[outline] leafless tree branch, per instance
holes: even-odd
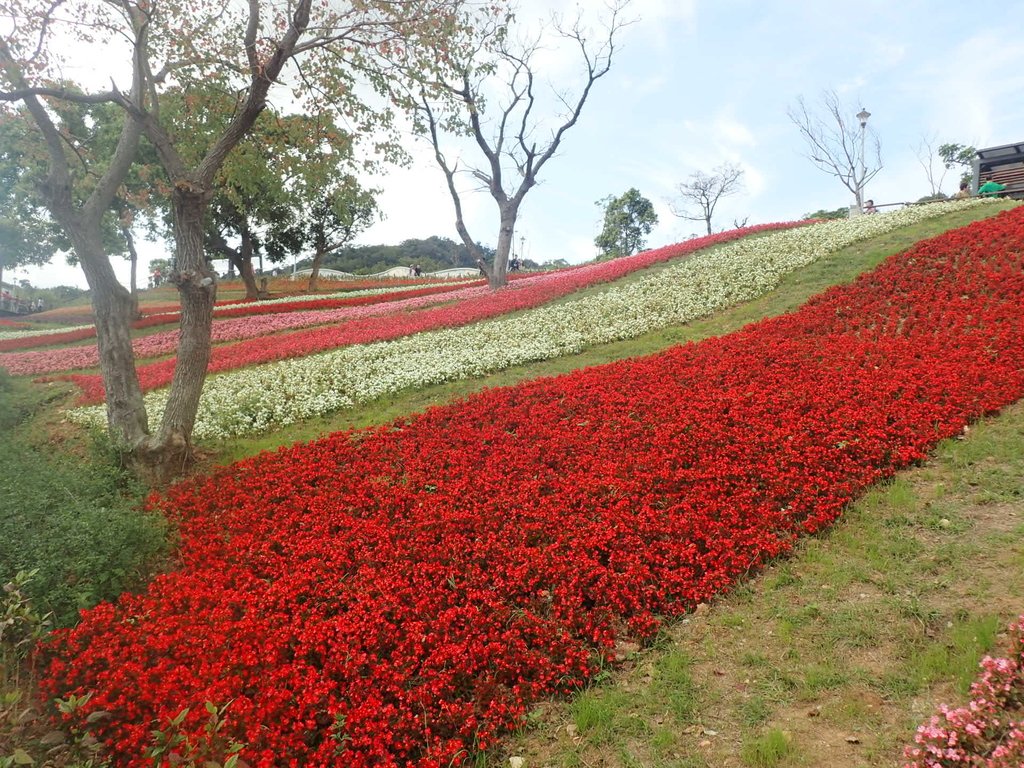
[[[715,208],[722,198],[735,194],[742,190],[744,170],[738,165],[731,163],[723,163],[708,174],[698,170],[691,175],[687,181],[679,183],[677,188],[680,201],[670,202],[670,209],[675,216],[692,221],[705,221],[708,235],[712,234],[712,220]]]
[[[797,105],[788,109],[787,114],[799,131],[804,140],[808,150],[806,155],[818,168],[840,180],[855,197],[859,207],[863,204],[863,191],[866,183],[876,176],[882,168],[880,141],[875,133],[852,119],[851,110],[842,104],[835,91],[826,91],[822,96],[823,114],[816,114],[809,109],[803,97],[797,98]]]

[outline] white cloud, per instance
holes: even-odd
[[[1024,44],[1004,35],[986,31],[969,37],[955,48],[944,63],[944,72],[937,72],[941,85],[933,90],[938,120],[945,130],[954,130],[957,136],[970,137],[981,147],[1024,140],[1024,115],[1020,95],[1024,88]]]
[[[730,115],[724,114],[714,118],[711,130],[717,141],[719,147],[747,146],[752,147],[757,144],[753,132],[745,125]]]

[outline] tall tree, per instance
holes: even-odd
[[[608,196],[596,203],[604,208],[602,232],[595,238],[595,244],[600,250],[599,258],[607,259],[634,254],[644,247],[646,237],[658,221],[658,217],[650,200],[642,196],[637,189],[631,188],[619,197]]]
[[[677,184],[678,200],[670,206],[674,215],[689,220],[706,222],[707,235],[712,233],[712,220],[715,209],[722,198],[738,193],[743,187],[742,179],[744,172],[740,166],[727,162],[717,166],[709,175],[699,170],[692,173],[685,182]]]
[[[880,141],[874,131],[867,127],[867,117],[857,117],[870,114],[862,109],[856,116],[851,108],[842,103],[835,91],[825,91],[818,112],[812,111],[802,97],[798,98],[796,107],[788,108],[787,114],[798,129],[807,147],[807,156],[818,168],[835,177],[854,195],[858,208],[863,208],[865,185],[882,170]]]
[[[957,143],[944,143],[939,146],[937,151],[946,169],[961,168],[960,183],[971,182],[973,175],[973,163],[978,152],[974,146]]]
[[[5,26],[0,42],[0,102],[23,103],[45,140],[48,152],[47,205],[71,242],[90,286],[107,401],[108,428],[115,443],[137,465],[164,479],[178,472],[191,454],[191,437],[210,354],[210,331],[217,284],[204,250],[204,221],[218,173],[230,152],[245,138],[268,103],[273,86],[289,80],[288,99],[313,98],[336,105],[353,124],[353,130],[370,132],[388,122],[362,101],[356,79],[367,75],[375,87],[384,87],[379,74],[388,58],[400,57],[410,70],[411,60],[433,48],[435,38],[453,33],[463,0],[368,0],[341,6],[307,0],[211,4],[187,0],[0,0]],[[151,433],[135,369],[129,330],[132,310],[130,295],[116,279],[101,237],[101,221],[133,163],[143,134],[152,145],[170,185],[175,247],[174,269],[170,278],[180,291],[181,327],[175,372],[159,427]],[[76,194],[71,159],[52,105],[62,101],[115,104],[124,111],[117,147],[97,171],[87,194]],[[187,90],[202,85],[233,94],[231,117],[201,157],[191,163],[174,128],[162,115],[160,95],[172,86]],[[80,91],[51,85],[71,54],[97,63],[125,56],[106,90]],[[436,69],[437,61],[424,59],[424,68]]]
[[[59,252],[65,252],[69,264],[77,264],[77,259],[68,240],[48,210],[43,189],[47,174],[47,148],[29,112],[23,107],[12,111],[0,111],[0,175],[3,181],[2,197],[4,214],[0,219],[0,237],[6,245],[0,257],[16,264],[45,264]],[[71,171],[76,194],[87,194],[96,178],[95,168],[116,147],[122,111],[112,104],[83,104],[72,102],[59,102],[50,107],[62,130],[62,138],[71,153]],[[117,190],[109,210],[104,213],[101,224],[104,246],[110,255],[126,255],[131,263],[131,294],[137,306],[136,278],[138,257],[133,229],[137,216],[150,213],[149,182],[144,180],[145,173],[154,170],[137,164],[133,167]],[[140,147],[144,155],[148,147],[143,143]],[[0,262],[0,278],[4,266]],[[154,160],[150,150],[148,160]]]
[[[353,175],[337,177],[329,186],[323,188],[320,199],[315,201],[299,224],[302,240],[313,252],[310,275],[307,290],[312,293],[317,291],[320,269],[326,256],[350,243],[357,234],[372,224],[379,217],[374,191],[363,189]]]
[[[575,93],[568,87],[550,92],[554,118],[545,118],[546,106],[541,96],[543,32],[525,41],[516,40],[511,13],[503,19],[493,18],[488,25],[466,25],[482,32],[437,52],[438,58],[450,63],[453,76],[425,84],[415,73],[404,103],[412,111],[416,128],[429,139],[454,205],[456,231],[487,275],[492,289],[507,284],[508,263],[517,219],[527,192],[537,184],[540,172],[558,151],[567,132],[577,123],[595,84],[610,71],[620,30],[628,23],[621,16],[629,0],[612,0],[600,33],[592,35],[579,14],[569,23],[555,17],[546,28],[558,40],[555,44],[575,51],[581,71]],[[486,262],[464,220],[461,192],[455,175],[465,170],[494,199],[498,212],[497,244],[493,261]],[[468,137],[479,159],[463,168],[454,150],[460,137]]]
[[[303,241],[300,231],[312,209],[329,193],[328,188],[349,170],[354,162],[351,136],[336,127],[330,116],[280,115],[268,107],[259,117],[249,135],[230,153],[217,176],[214,194],[206,221],[206,245],[209,250],[228,260],[241,276],[249,299],[260,295],[253,259],[258,256],[261,268],[265,257],[272,262],[279,262],[299,251]]]

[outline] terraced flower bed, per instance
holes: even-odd
[[[536,306],[589,286],[617,279],[634,271],[716,244],[759,232],[801,226],[800,222],[763,225],[721,233],[611,261],[587,265],[538,276],[527,276],[512,283],[500,292],[475,291],[453,305],[412,312],[396,312],[388,316],[347,320],[339,324],[279,335],[271,339],[261,338],[214,348],[208,368],[211,372],[232,370],[274,360],[288,359],[345,346],[405,336],[441,327],[458,327],[485,319]],[[137,367],[140,384],[145,392],[170,384],[176,360],[171,359]],[[75,375],[68,378],[82,388],[82,402],[102,402],[104,395],[102,379],[97,375]]]
[[[213,309],[214,318],[233,318],[358,306],[426,296],[459,290],[466,286],[466,282],[461,281],[414,288],[407,287],[381,287],[320,297],[289,297],[243,302],[233,300],[217,303]],[[61,365],[60,356],[68,351],[24,353],[20,355],[0,354],[0,367],[8,368],[12,374],[37,373],[47,370],[63,370],[95,364],[98,359],[95,345],[72,350],[79,358],[68,358],[75,365]],[[0,332],[0,352],[69,343],[96,337],[95,325],[83,325],[70,328],[40,329],[16,332]],[[149,312],[131,324],[134,329],[144,329],[178,322],[180,316],[175,307],[161,312]],[[165,337],[178,333],[172,330],[159,336]],[[147,350],[143,348],[139,350],[144,357]],[[46,364],[38,364],[36,360],[45,360]]]
[[[853,242],[959,208],[987,204],[976,200],[910,208],[895,213],[792,229],[720,246],[716,251],[702,252],[705,239],[687,241],[693,254],[629,285],[614,286],[590,296],[570,298],[557,305],[535,307],[516,316],[464,325],[466,305],[438,308],[431,318],[398,316],[378,319],[374,326],[348,327],[336,333],[353,334],[381,330],[391,335],[411,334],[388,341],[347,346],[324,354],[296,357],[271,364],[250,366],[207,379],[194,434],[202,439],[255,433],[325,414],[407,388],[476,376],[519,364],[561,357],[600,343],[633,338],[648,331],[694,320],[736,303],[758,297],[775,287],[783,276]],[[288,335],[249,346],[254,355],[298,354],[302,346],[287,347]],[[518,297],[491,297],[469,307],[492,313],[506,298],[510,307],[520,306]],[[70,414],[74,420],[104,424],[104,408],[84,408]],[[153,419],[162,414],[166,393],[156,392],[146,396],[147,409]],[[445,320],[460,326],[412,334],[426,319]],[[98,380],[80,380],[98,398]],[[678,246],[660,251],[679,255]]]
[[[481,394],[378,429],[337,435],[238,463],[150,501],[181,525],[181,567],[155,581],[146,593],[96,608],[50,642],[46,693],[91,697],[69,717],[104,740],[120,765],[143,765],[151,729],[181,714],[180,729],[201,742],[206,702],[225,709],[223,733],[245,745],[241,754],[250,765],[456,766],[522,720],[531,701],[582,686],[623,637],[651,638],[661,621],[729,588],[736,578],[789,549],[798,537],[826,527],[863,488],[924,457],[937,440],[959,433],[967,422],[1024,396],[1024,208],[919,243],[848,286],[830,289],[796,312],[748,326],[740,332],[663,353]]]

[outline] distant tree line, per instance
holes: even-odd
[[[406,266],[419,265],[424,273],[459,267],[477,267],[475,258],[463,243],[458,243],[447,237],[432,236],[425,239],[408,239],[396,245],[347,245],[324,256],[322,268],[358,274],[374,274],[396,266]],[[495,252],[494,248],[477,243],[476,247],[485,260],[492,260]],[[530,259],[521,259],[523,268],[534,270],[543,267]],[[310,259],[297,262],[297,269],[308,269],[311,265]]]

